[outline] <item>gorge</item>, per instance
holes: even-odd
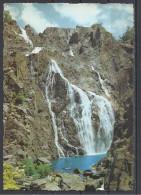
[[[18,166],[18,162],[26,158],[34,161],[41,157],[51,160],[64,157],[74,157],[78,155],[90,155],[107,153],[107,155],[91,168],[98,171],[97,175],[90,174],[90,179],[94,181],[101,178],[106,191],[124,191],[133,190],[134,174],[133,158],[134,154],[133,133],[134,128],[133,121],[133,97],[134,87],[133,78],[133,61],[134,57],[132,45],[121,43],[115,40],[112,35],[108,32],[99,24],[95,24],[90,27],[84,27],[78,26],[73,29],[64,29],[53,27],[46,28],[43,33],[36,33],[34,29],[28,25],[22,30],[14,20],[8,20],[4,18],[4,59],[3,64],[4,76],[4,102],[3,106],[4,114],[4,159],[14,166]],[[88,190],[88,181],[83,190]],[[63,187],[59,186],[62,191],[66,188],[64,183]]]

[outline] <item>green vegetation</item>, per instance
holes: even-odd
[[[14,174],[15,175],[20,173],[17,171],[14,172],[14,170],[12,166],[13,165],[10,165],[6,163],[4,163],[3,168],[4,168],[3,175],[3,189],[6,190],[18,190],[20,189],[16,183],[13,178]]]
[[[128,25],[126,32],[122,35],[124,36],[120,37],[119,41],[120,39],[120,42],[129,44],[133,45],[134,33],[134,28],[129,26]]]
[[[37,166],[37,171],[41,178],[43,178],[50,174],[51,170],[50,166],[46,164],[39,164],[41,165]]]
[[[12,18],[9,12],[10,11],[5,11],[4,9],[3,13],[3,17],[5,21],[10,22],[12,21]]]
[[[51,171],[51,170],[50,166],[46,164],[42,164],[38,165],[37,164],[32,162],[33,161],[28,160],[24,160],[23,163],[25,167],[24,170],[25,168],[25,174],[28,176],[32,176],[34,179],[43,178],[49,175]]]
[[[24,91],[22,90],[20,90],[17,95],[15,101],[16,99],[16,103],[23,103],[25,99],[24,96]]]
[[[25,166],[24,171],[25,169],[25,173],[27,176],[31,176],[36,174],[35,164],[31,161],[29,160],[24,160],[23,163]]]

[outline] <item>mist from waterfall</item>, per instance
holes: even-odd
[[[61,70],[55,61],[51,60],[49,67],[49,70],[47,78],[46,93],[46,99],[48,103],[53,125],[55,139],[55,143],[58,153],[59,157],[65,157],[65,150],[59,141],[59,134],[63,140],[68,146],[76,150],[76,155],[78,152],[78,147],[72,145],[63,132],[57,123],[56,113],[52,111],[52,104],[56,101],[53,97],[53,92],[55,84],[55,74],[59,74],[64,83],[67,88],[67,97],[69,100],[69,106],[67,107],[68,111],[74,122],[78,135],[81,146],[86,154],[106,153],[110,147],[113,137],[114,121],[115,123],[113,108],[112,110],[111,102],[104,97],[96,94],[92,92],[85,92],[81,89],[73,84],[66,78],[64,76]],[[92,106],[98,106],[98,112],[100,123],[98,129],[94,129],[92,122]],[[59,118],[59,120],[62,125],[62,129],[64,128],[63,123],[63,118]],[[77,99],[76,97],[77,94]]]

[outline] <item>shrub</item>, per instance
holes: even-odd
[[[28,176],[32,176],[34,179],[43,178],[50,174],[51,170],[50,166],[46,164],[42,164],[38,165],[29,160],[24,160],[23,163],[25,166],[25,174]]]
[[[22,90],[20,90],[17,95],[16,98],[16,103],[23,103],[25,98],[24,97],[24,91]]]
[[[41,177],[40,174],[37,173],[31,176],[35,179],[39,179]]]
[[[4,163],[3,168],[4,168],[3,175],[3,189],[6,190],[18,190],[20,189],[14,180],[13,177],[16,173],[15,171],[14,173],[14,170],[12,166],[13,165],[10,165],[6,163]]]
[[[41,165],[37,166],[37,171],[41,178],[42,178],[50,174],[51,170],[50,166],[46,164],[39,164]]]
[[[32,175],[36,174],[35,164],[31,161],[29,160],[24,160],[23,163],[25,165],[25,169],[23,170],[25,170],[25,174],[28,176],[32,176]]]

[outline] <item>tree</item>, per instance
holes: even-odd
[[[9,22],[12,21],[12,18],[9,11],[4,10],[3,14],[4,20],[5,21]]]
[[[127,26],[127,30],[126,31],[123,35],[123,36],[120,37],[120,41],[123,43],[125,43],[133,45],[134,33],[134,28],[129,26]]]

